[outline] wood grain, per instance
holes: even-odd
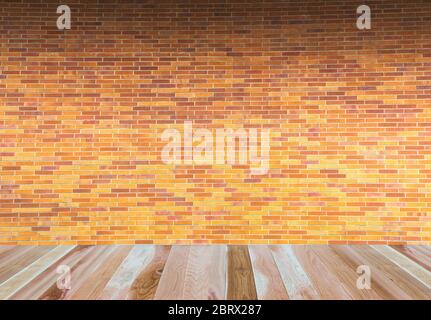
[[[46,253],[54,248],[53,246],[39,246],[37,247],[25,247],[20,250],[18,250],[14,253],[10,254],[6,254],[2,257],[2,261],[0,263],[0,283],[2,283],[9,278],[38,259]]]
[[[296,300],[311,299],[319,299],[319,295],[313,285],[310,279],[295,254],[291,245],[282,245],[278,246],[270,246],[275,261],[278,267],[284,284],[290,299]]]
[[[279,271],[272,255],[271,251],[267,245],[254,245],[249,247],[249,251],[256,287],[257,295],[259,300],[285,300],[289,299],[288,295]]]
[[[57,292],[56,283],[59,276],[56,270],[61,265],[66,265],[72,268],[91,250],[95,247],[88,246],[77,246],[67,254],[54,263],[50,266],[43,272],[36,277],[28,283],[21,289],[14,294],[10,299],[19,300],[32,300],[41,299],[41,297],[49,295],[49,292]],[[61,292],[59,295],[61,296]]]
[[[346,299],[431,299],[430,246],[386,246],[308,245],[250,246],[200,245],[188,246],[112,245],[108,246],[46,247],[0,246],[0,273],[4,279],[0,286],[0,298],[6,299],[198,299]],[[371,289],[361,289],[355,287],[359,275],[356,271],[361,264],[371,268]],[[60,276],[56,271],[59,266],[70,267],[71,288],[63,288],[56,283]]]
[[[46,252],[47,253],[31,264],[17,273],[12,277],[7,280],[0,285],[0,298],[1,300],[9,298],[21,288],[40,274],[47,268],[69,252],[75,247],[72,246],[60,246]]]
[[[226,246],[222,245],[218,246],[195,246],[188,247],[176,247],[172,249],[160,282],[159,287],[156,293],[156,299],[185,299],[189,300],[198,299],[226,299],[226,277],[227,261],[226,263],[227,250]]]
[[[1,245],[0,248],[0,264],[3,258],[1,257],[7,252],[16,252],[19,246],[15,246],[13,245],[9,246],[5,245]],[[20,246],[23,247],[25,246]]]
[[[377,292],[382,299],[429,299],[428,288],[419,281],[393,263],[381,254],[369,246],[334,246],[334,250],[342,254],[350,256],[355,266],[364,265],[369,266],[371,270],[372,282],[372,289]]]
[[[309,277],[320,299],[342,300],[361,299],[379,299],[379,295],[372,290],[362,290],[357,287],[356,283],[359,276],[356,272],[356,267],[348,264],[328,246],[324,245],[315,245],[311,246],[299,245],[292,248],[295,253],[304,270]]]
[[[257,295],[253,272],[252,266],[247,246],[229,246],[228,253],[228,284],[227,299],[232,300],[257,300]]]
[[[410,259],[429,271],[431,271],[431,246],[393,246],[391,247],[395,249],[406,256]]]
[[[109,281],[100,296],[100,299],[105,300],[122,300],[127,299],[128,293],[136,278],[147,266],[154,258],[155,254],[155,247],[153,246],[138,245],[133,247],[118,269]]]
[[[399,267],[408,273],[416,279],[421,282],[431,290],[431,272],[424,268],[420,265],[409,259],[409,258],[398,251],[388,246],[378,246],[376,245],[371,247],[380,253]]]
[[[172,246],[157,246],[155,250],[155,254],[152,260],[148,264],[135,279],[128,294],[127,299],[132,300],[150,300],[154,299],[157,288]]]
[[[186,275],[186,280],[184,284],[183,299],[207,299],[211,300],[226,299],[226,284],[227,262],[227,247],[223,245],[218,245],[216,246],[191,246],[190,251]]]
[[[10,264],[10,260],[19,255],[23,252],[27,252],[31,250],[32,250],[33,247],[29,246],[11,246],[8,250],[8,247],[3,247],[0,253],[0,267],[2,267],[5,265]]]
[[[190,246],[177,246],[172,248],[168,258],[157,289],[155,295],[155,300],[183,299],[183,294],[184,286],[186,275],[189,255],[191,250]]]
[[[102,293],[107,284],[112,277],[123,261],[127,256],[131,250],[133,246],[124,245],[120,245],[115,247],[114,251],[110,255],[105,263],[100,264],[99,267],[94,270],[93,271],[82,286],[78,287],[76,291],[70,295],[70,299],[76,300],[97,299]]]
[[[394,285],[407,296],[408,294],[408,299],[424,299],[426,300],[431,298],[431,290],[417,279],[385,257],[369,246],[363,246],[359,252],[369,263],[369,265],[374,266],[373,271],[373,275],[376,270],[387,276],[393,285],[390,290],[394,290]]]
[[[372,272],[371,275],[371,286],[372,290],[379,296],[375,299],[382,299],[393,300],[399,298],[399,295],[393,294],[396,292],[392,292],[387,288],[391,286],[390,285],[387,280],[387,276],[383,275],[381,272],[375,273],[373,266],[369,264],[369,261],[366,261],[358,252],[365,246],[355,246],[356,250],[349,246],[341,246],[333,246],[331,247],[336,253],[352,270],[356,270],[360,266],[365,265],[370,267]],[[409,297],[406,295],[402,298],[406,299]]]
[[[42,300],[70,300],[76,291],[85,284],[92,275],[94,270],[96,270],[100,265],[109,261],[109,257],[115,249],[115,246],[94,246],[73,266],[67,266],[70,268],[71,282],[71,288],[67,289],[59,288],[56,281],[47,292],[46,292],[39,298]],[[57,279],[60,277],[57,273]],[[88,271],[92,269],[92,273]]]

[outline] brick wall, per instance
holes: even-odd
[[[95,1],[8,1],[0,1],[0,244],[98,243],[431,243],[431,4],[430,0],[222,1]],[[181,128],[185,121],[192,121],[194,128],[266,128],[271,130],[270,169],[265,175],[251,175],[250,165],[166,165],[161,160],[161,133],[167,128]],[[65,3],[72,8],[72,30],[59,31],[56,26],[56,7]],[[362,3],[372,8],[372,29],[361,31],[356,28],[357,8]]]

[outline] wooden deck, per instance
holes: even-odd
[[[202,246],[115,245],[108,246],[0,246],[0,299],[262,299],[431,299],[431,246],[327,246],[323,245],[237,246],[214,245]],[[369,266],[371,271],[371,289],[358,289],[356,284],[359,276],[356,268],[361,265]],[[58,279],[64,277],[63,270],[70,270],[70,287]]]

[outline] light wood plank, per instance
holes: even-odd
[[[6,265],[10,264],[11,260],[23,253],[26,252],[30,251],[33,247],[34,246],[12,246],[11,248],[7,248],[1,252],[0,253],[0,268],[4,267]]]
[[[165,268],[163,272],[155,295],[155,299],[158,300],[181,299],[183,295],[184,283],[185,282],[188,260],[191,248],[190,246],[176,246],[172,248],[166,263]]]
[[[58,266],[63,265],[69,266],[72,270],[84,256],[94,248],[90,246],[78,246],[50,266],[43,272],[33,279],[20,290],[15,293],[10,299],[17,300],[33,300],[40,299],[45,296],[52,296],[49,292],[57,292],[58,297],[60,297],[62,293],[57,290],[56,282],[59,277],[57,270]]]
[[[59,246],[49,251],[33,263],[28,266],[0,285],[0,299],[7,299],[44,271],[52,264],[57,261],[64,256],[74,248],[74,246]]]
[[[298,245],[292,247],[295,253],[305,272],[306,272],[318,294],[320,299],[342,300],[361,299],[380,299],[380,296],[372,290],[362,290],[357,287],[357,280],[359,276],[356,272],[357,266],[353,266],[345,262],[337,253],[333,251],[331,247],[326,245]]]
[[[136,278],[147,265],[154,259],[155,253],[155,246],[151,245],[135,245],[133,248],[110,280],[103,291],[100,296],[100,300],[123,300],[127,298],[130,289]]]
[[[421,282],[431,290],[431,272],[427,270],[406,256],[394,249],[388,246],[375,245],[371,247],[380,253],[397,265],[402,269],[407,272],[415,278]]]
[[[371,270],[372,284],[371,282],[372,289],[379,293],[383,299],[399,299],[403,300],[414,299],[425,299],[429,298],[427,292],[428,288],[409,274],[401,269],[396,265],[381,254],[369,246],[337,246],[335,250],[340,251],[350,251],[350,255],[354,259],[357,266],[362,265],[369,266]]]
[[[393,248],[406,256],[420,265],[424,268],[429,271],[431,271],[431,246],[413,246],[407,245],[409,246],[392,246],[392,249]]]
[[[121,264],[128,255],[133,247],[134,246],[128,245],[118,245],[105,261],[92,271],[87,279],[75,292],[70,295],[70,299],[75,300],[93,300],[98,298],[102,293],[108,283],[118,269]]]
[[[67,289],[59,288],[56,282],[49,290],[39,299],[46,300],[69,300],[80,287],[84,285],[89,277],[93,274],[94,270],[97,270],[102,264],[107,263],[116,246],[96,246],[91,248],[86,255],[83,256],[81,260],[70,269],[71,283],[71,288]]]
[[[199,246],[195,245],[190,247],[174,247],[171,251],[156,294],[156,299],[183,299],[192,300],[196,299],[205,300],[226,299],[227,247],[223,245],[211,246]],[[174,268],[177,271],[173,272]]]
[[[1,255],[7,252],[11,251],[16,250],[18,246],[12,245],[1,245],[0,248],[0,262],[1,260]]]
[[[11,277],[23,269],[37,260],[42,256],[54,248],[54,246],[28,246],[22,250],[17,250],[8,257],[3,263],[0,267],[0,284],[4,282]]]
[[[268,246],[264,245],[254,245],[249,247],[249,251],[256,287],[257,295],[259,300],[285,300],[289,299],[287,292],[283,284],[283,281],[270,250]]]
[[[371,272],[371,290],[375,292],[379,297],[376,299],[393,300],[399,298],[401,293],[396,291],[396,289],[393,293],[390,289],[391,284],[388,280],[387,276],[377,270],[375,273],[375,268],[358,253],[365,246],[361,245],[355,246],[356,250],[352,250],[352,246],[340,245],[335,245],[331,247],[335,253],[347,264],[351,266],[352,269],[356,270],[360,266],[365,265],[370,267]],[[408,299],[407,294],[402,298]]]
[[[211,300],[226,299],[226,285],[227,263],[227,247],[223,245],[218,245],[214,246],[192,246],[190,252],[183,294],[183,299],[190,299]]]
[[[307,274],[304,270],[293,250],[292,246],[288,245],[280,245],[270,247],[284,284],[290,299],[297,300],[319,299],[320,297]]]

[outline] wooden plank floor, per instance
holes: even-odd
[[[431,299],[431,246],[372,246],[280,245],[228,246],[224,245],[200,246],[113,245],[109,246],[0,246],[0,299],[204,299],[273,300],[309,299]],[[358,289],[356,284],[359,276],[356,269],[363,264],[371,269],[371,289]],[[67,278],[63,273],[67,270]]]

